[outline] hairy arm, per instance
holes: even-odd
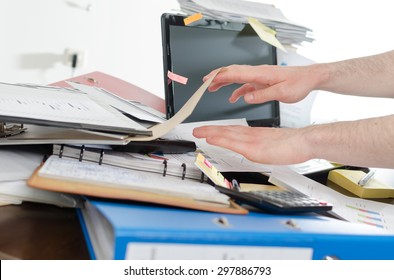
[[[293,103],[301,100],[313,90],[322,90],[351,95],[378,97],[394,97],[394,51],[376,55],[346,60],[337,62],[316,64],[305,66],[280,66],[262,65],[258,66],[240,65],[232,65],[222,68],[213,81],[209,88],[210,91],[215,91],[230,84],[240,84],[240,87],[233,92],[229,102],[236,102],[239,98],[243,97],[247,103],[255,104],[275,100],[287,103]],[[214,72],[214,71],[204,77],[204,80],[208,79]]]
[[[342,122],[311,126],[298,129],[282,128],[228,126],[207,126],[195,128],[193,133],[196,138],[206,138],[207,143],[223,147],[243,155],[250,160],[266,164],[293,164],[303,162],[310,159],[319,158],[350,165],[360,166],[394,168],[394,115],[354,121]]]
[[[322,64],[317,64],[310,66],[319,77],[319,82],[314,86],[318,89],[339,93],[352,95],[378,97],[394,97],[394,51],[393,51],[371,56],[352,59],[337,62]]]

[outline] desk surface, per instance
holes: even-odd
[[[74,259],[78,260],[85,259],[89,259],[88,251],[75,209],[65,208],[60,208],[56,206],[25,202],[21,205],[13,205],[0,207],[0,259],[36,259],[40,260],[45,259],[69,260]],[[165,103],[163,99],[134,85],[122,80],[100,72],[94,72],[72,78],[66,80],[103,88],[124,98],[141,102],[165,113]],[[68,87],[69,85],[63,81],[54,84],[52,85]]]
[[[67,208],[62,208],[55,206],[25,202],[21,205],[7,206],[1,207],[0,214],[0,259],[43,259],[66,260],[77,259],[75,260],[89,259],[89,255],[75,209]]]

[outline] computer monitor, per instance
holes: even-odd
[[[171,14],[162,14],[163,63],[167,117],[172,117],[202,84],[202,78],[214,69],[233,64],[259,65],[264,64],[274,65],[277,63],[276,56],[276,48],[262,41],[249,24],[230,22],[208,19],[201,19],[195,24],[185,25],[183,16]],[[214,93],[206,92],[203,96],[193,112],[184,122],[189,122],[228,119],[245,118],[250,126],[279,126],[280,122],[279,115],[279,104],[276,100],[262,104],[246,104],[241,97],[236,103],[230,103],[228,99],[232,92],[240,85],[232,85],[223,88]],[[173,73],[189,78],[186,85],[172,81],[167,78],[168,69]]]

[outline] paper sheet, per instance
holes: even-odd
[[[302,100],[298,102],[289,104],[287,103],[280,103],[280,117],[281,127],[298,128],[307,126],[312,124],[311,115],[313,107],[318,91],[313,91],[306,97]],[[278,49],[277,54],[278,65],[283,66],[298,66],[309,65],[315,63],[315,62],[294,52],[296,51],[290,50],[285,53],[279,50]]]
[[[25,180],[29,178],[33,172],[39,165],[42,161],[45,153],[40,147],[32,148],[27,148],[23,146],[17,147],[0,147],[0,164],[1,168],[0,177],[0,182],[19,180]]]
[[[277,167],[273,170],[269,181],[272,183],[279,186],[293,188],[305,194],[318,199],[326,201],[333,204],[333,212],[350,222],[365,224],[384,229],[394,232],[394,204],[383,203],[365,199],[350,197],[342,194],[332,189],[313,180],[299,174],[285,167]]]
[[[172,139],[181,139],[195,142],[198,150],[202,152],[206,158],[213,163],[220,172],[256,172],[269,173],[275,165],[269,165],[253,162],[247,159],[243,156],[230,150],[226,149],[206,143],[205,139],[201,139],[195,138],[192,134],[193,128],[205,125],[237,125],[246,126],[248,125],[245,119],[231,119],[229,120],[210,121],[200,122],[184,123],[180,124],[171,131],[165,135],[165,138]],[[290,168],[300,174],[307,174],[319,171],[331,169],[334,166],[326,160],[314,159],[304,163],[289,165]]]
[[[66,82],[74,88],[79,90],[85,93],[90,97],[98,102],[102,103],[106,103],[119,110],[131,115],[136,118],[142,120],[158,123],[164,122],[162,121],[166,120],[162,118],[144,110],[130,102],[103,89],[82,84],[78,83],[70,82]]]
[[[58,124],[58,126],[74,124],[77,129],[84,125],[98,128],[101,127],[114,128],[118,128],[126,130],[131,133],[135,130],[146,131],[146,128],[115,110],[111,106],[97,103],[92,100],[85,94],[77,93],[64,89],[50,89],[43,87],[33,87],[21,85],[0,83],[0,114],[3,119],[19,120],[24,123],[47,124]]]
[[[173,117],[162,123],[156,125],[150,128],[152,132],[152,136],[139,136],[131,137],[127,140],[134,141],[147,141],[156,139],[161,137],[167,133],[172,130],[178,125],[182,123],[186,118],[190,116],[194,109],[197,104],[206,90],[212,82],[215,77],[220,70],[220,69],[213,73],[211,77],[200,86],[200,87],[190,98],[183,106]]]
[[[75,208],[83,206],[79,197],[67,194],[62,193],[43,190],[32,188],[27,185],[25,180],[15,180],[17,181],[0,182],[0,201],[8,202],[12,204],[19,204],[25,201],[35,202],[48,204],[55,205],[61,207],[70,207]]]
[[[228,197],[220,193],[210,185],[194,180],[187,179],[183,180],[179,177],[167,176],[163,178],[162,174],[116,167],[108,165],[99,165],[95,163],[84,161],[81,162],[76,159],[62,158],[52,155],[47,160],[38,172],[41,177],[60,179],[82,183],[92,183],[98,186],[104,186],[114,190],[125,189],[150,192],[156,194],[174,195],[179,197],[192,198],[196,200],[220,203],[225,205],[229,205]]]

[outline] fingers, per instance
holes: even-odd
[[[270,80],[268,73],[270,68],[265,65],[261,66],[239,65],[232,65],[225,67],[221,68],[220,72],[216,76],[209,88],[210,91],[216,91],[222,87],[231,84],[236,83],[241,84],[250,83],[252,84],[260,79],[259,83]],[[214,70],[202,79],[205,81],[211,77],[216,70]]]
[[[198,138],[205,138],[207,143],[229,149],[240,153],[239,146],[243,146],[244,147],[243,143],[249,141],[247,140],[251,138],[247,134],[251,127],[239,126],[204,126],[193,129],[193,135]]]
[[[219,136],[223,136],[232,135],[234,132],[239,138],[240,134],[245,135],[250,133],[250,127],[246,126],[232,125],[228,126],[212,125],[207,125],[209,126],[204,126],[198,127],[193,130],[193,135],[198,138],[203,138]]]
[[[256,89],[253,85],[249,84],[246,84],[242,86],[234,91],[230,97],[229,100],[231,103],[235,103],[240,97],[244,96],[249,93],[256,90]]]

